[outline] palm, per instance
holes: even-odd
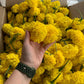
[[[42,44],[39,44],[35,42],[30,41],[30,38],[29,33],[27,33],[24,41],[22,55],[22,59],[21,57],[22,62],[24,62],[28,65],[32,67],[35,67],[37,69],[40,65],[42,61],[43,57],[43,56],[45,52],[53,43],[48,45],[44,47],[43,48]]]

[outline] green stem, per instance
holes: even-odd
[[[55,84],[54,83],[61,74],[60,72],[57,77],[52,81],[51,80],[51,84]]]
[[[80,10],[77,11],[80,13],[81,19],[79,21],[81,22],[83,20],[83,16]]]
[[[51,84],[53,84],[61,74],[62,73],[59,73],[58,75],[52,82],[51,80]],[[59,72],[60,72],[63,70],[69,61],[69,59],[64,66],[59,69]]]
[[[63,41],[65,45],[67,45],[66,40],[61,39],[61,41]]]
[[[68,28],[64,31],[67,31],[73,28],[71,27]]]
[[[80,70],[80,71],[84,68],[83,65],[81,65]]]
[[[59,73],[60,72],[64,69],[67,64],[68,64],[69,60],[68,60],[64,66],[59,69]]]
[[[11,64],[8,69],[5,73],[4,76],[6,77],[9,71],[12,67]]]
[[[26,13],[23,13],[23,25],[25,23],[24,18],[24,14]]]
[[[22,34],[18,33],[14,35],[10,42],[11,45],[14,41],[15,41],[19,34],[20,35]]]

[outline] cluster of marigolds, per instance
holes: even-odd
[[[44,44],[45,45],[53,42],[56,41],[56,43],[55,43],[45,52],[43,61],[41,65],[37,70],[35,75],[32,79],[31,83],[29,84],[84,84],[84,37],[83,33],[84,25],[84,19],[80,18],[76,18],[72,19],[68,17],[69,11],[67,8],[63,7],[60,6],[60,2],[58,1],[51,2],[51,0],[42,0],[44,1],[36,0],[25,0],[25,1],[19,4],[14,4],[16,5],[12,6],[10,11],[8,11],[8,23],[4,24],[2,29],[4,33],[4,39],[5,49],[4,53],[0,53],[0,84],[3,84],[6,79],[9,78],[15,68],[20,61],[22,49],[23,41],[25,36],[25,32],[26,30],[30,32],[31,36],[32,37],[30,37],[32,41],[40,43],[43,42]]]

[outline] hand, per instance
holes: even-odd
[[[30,35],[28,31],[26,31],[26,34],[25,39],[23,45],[22,53],[21,62],[27,65],[36,69],[40,66],[41,63],[45,52],[53,43],[47,45],[43,47],[41,42],[41,44],[35,43],[37,42],[30,41]]]

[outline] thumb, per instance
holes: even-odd
[[[25,40],[23,41],[28,41],[26,42],[30,43],[30,35],[28,31],[26,31]]]

